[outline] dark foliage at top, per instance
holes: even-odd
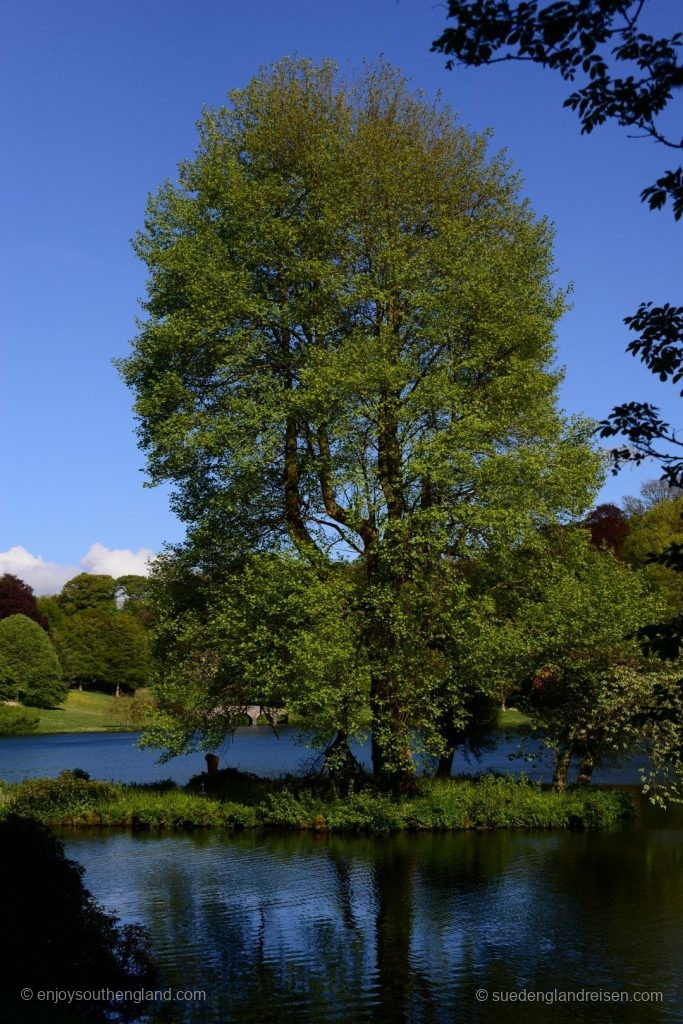
[[[677,438],[675,429],[661,417],[658,408],[650,404],[632,401],[615,407],[610,415],[601,425],[601,437],[624,436],[630,443],[612,450],[615,471],[625,462],[639,463],[648,458],[654,458],[660,462],[666,479],[671,487],[683,487],[683,459],[681,453],[682,442]],[[627,326],[639,335],[628,345],[627,350],[640,359],[661,381],[679,385],[683,379],[683,306],[675,307],[668,304],[658,308],[648,302],[641,304],[635,315],[624,318]]]
[[[449,0],[448,14],[457,24],[446,29],[431,47],[452,57],[446,64],[450,69],[455,62],[475,66],[509,60],[533,61],[559,72],[565,80],[573,82],[582,75],[585,82],[565,99],[564,105],[578,112],[584,134],[611,119],[623,127],[632,128],[672,149],[683,149],[683,140],[668,138],[659,119],[676,89],[683,86],[683,68],[677,61],[683,38],[681,32],[662,40],[638,29],[645,0],[566,0],[540,7],[536,2],[512,3],[508,0]],[[670,199],[676,220],[683,216],[683,187],[682,168],[669,170],[640,194],[652,209],[659,209]],[[626,65],[622,74],[613,72],[618,65]]]
[[[47,630],[47,621],[39,612],[35,596],[31,587],[13,574],[7,573],[0,577],[0,620],[16,614],[22,614],[38,623],[41,627]]]

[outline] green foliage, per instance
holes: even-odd
[[[48,596],[40,596],[36,598],[37,610],[47,623],[48,632],[52,638],[64,622],[65,614],[57,595],[52,595]]]
[[[644,729],[647,737],[649,758],[647,766],[643,773],[643,789],[654,803],[664,807],[671,802],[683,803],[683,688],[680,677],[681,665],[672,666],[668,679],[659,682],[653,692],[651,705],[643,716]]]
[[[150,586],[148,577],[132,574],[117,578],[116,583],[116,592],[117,598],[121,603],[121,610],[130,615],[137,618],[146,628],[150,628],[154,623],[154,613],[149,601],[149,590]]]
[[[629,568],[608,551],[595,551],[581,531],[565,537],[563,560],[556,562],[543,585],[543,601],[531,600],[519,611],[529,637],[530,664],[534,678],[526,708],[533,724],[539,728],[558,757],[558,782],[563,783],[571,756],[581,757],[588,778],[600,758],[631,748],[643,738],[641,716],[652,700],[653,689],[667,674],[661,662],[643,657],[637,637],[638,630],[655,617],[662,606],[651,593],[642,573]]]
[[[115,697],[108,710],[107,717],[109,724],[132,730],[139,730],[149,724],[155,707],[155,702],[148,689],[139,689],[131,697],[123,696]]]
[[[626,514],[630,518],[642,515],[663,501],[674,501],[683,496],[683,489],[671,485],[667,480],[654,478],[643,482],[640,487],[638,496],[625,496],[622,501],[622,506]]]
[[[639,514],[632,515],[629,521],[630,531],[623,548],[623,557],[629,564],[643,568],[653,587],[661,596],[665,604],[665,613],[669,616],[683,614],[683,574],[652,560],[653,556],[659,556],[672,545],[683,545],[683,497],[659,501]]]
[[[93,819],[99,804],[114,799],[119,791],[117,786],[106,782],[90,781],[86,773],[76,770],[64,770],[57,779],[46,778],[26,780],[15,789],[11,809],[13,813],[32,818],[47,824],[84,822],[88,819]]]
[[[341,564],[323,581],[310,565],[295,557],[255,555],[203,591],[204,607],[192,609],[168,601],[179,566],[174,559],[160,559],[154,573],[153,593],[158,596],[154,693],[160,706],[154,724],[146,731],[145,742],[177,753],[191,749],[199,732],[204,749],[212,749],[243,720],[244,705],[286,706],[304,719],[316,746],[336,730],[362,734],[369,689],[367,666],[359,663],[356,585],[351,572]]]
[[[116,581],[110,575],[81,573],[65,583],[58,597],[58,602],[65,615],[70,615],[87,610],[96,610],[113,613],[116,607],[115,603]]]
[[[0,703],[0,736],[8,736],[29,734],[35,731],[39,723],[39,714],[35,711],[27,708],[11,706]]]
[[[139,619],[124,612],[114,613],[98,608],[89,608],[68,614],[56,635],[55,642],[65,676],[72,685],[77,684],[119,692],[119,687],[129,692],[147,683],[149,675],[149,652],[146,632]]]
[[[530,61],[559,72],[567,82],[583,75],[584,83],[567,97],[564,104],[578,113],[584,133],[610,120],[636,131],[636,137],[647,137],[671,150],[683,150],[683,138],[669,134],[666,109],[683,82],[683,70],[679,60],[683,37],[679,31],[661,38],[641,28],[652,7],[639,0],[596,3],[592,0],[559,0],[545,5],[507,0],[449,0],[448,15],[454,22],[431,47],[449,55],[448,67],[456,61],[470,67],[510,60]],[[656,459],[663,471],[663,478],[674,490],[683,486],[683,463],[677,431],[650,402],[628,401],[617,406],[599,426],[602,438],[621,437],[622,443],[610,452],[614,473],[625,463]],[[661,380],[679,386],[683,372],[683,306],[669,303],[659,306],[645,300],[624,322],[633,335],[626,349]],[[647,651],[668,659],[678,658],[683,644],[683,615],[678,613],[640,631]],[[669,201],[676,221],[683,217],[683,167],[673,167],[640,192],[652,211],[662,209]],[[662,567],[683,573],[683,547],[675,541],[658,557]],[[679,602],[676,584],[661,574],[655,581],[668,592],[669,605]]]
[[[4,688],[4,696],[18,699],[31,706],[46,707],[61,703],[67,692],[67,683],[63,680],[58,658],[46,633],[38,624],[23,615],[13,615],[0,621],[0,658],[7,667],[4,674],[7,681],[7,668],[12,681],[11,687],[6,680]]]
[[[17,693],[17,679],[16,674],[10,663],[4,656],[0,646],[0,700],[10,700],[15,698]]]
[[[461,685],[476,689],[485,672],[482,652],[496,631],[485,599],[463,628],[464,585],[445,563],[474,559],[495,544],[517,545],[541,524],[578,517],[590,501],[600,476],[600,459],[589,447],[590,423],[565,420],[558,411],[553,336],[565,301],[552,285],[551,231],[521,198],[519,181],[500,157],[487,158],[485,136],[470,135],[444,110],[411,93],[400,73],[385,65],[368,66],[352,81],[342,80],[333,64],[284,60],[230,95],[231,106],[203,113],[197,157],[180,165],[179,180],[153,195],[135,248],[150,270],[145,320],[121,374],[135,393],[140,437],[153,483],[168,480],[175,485],[174,507],[190,528],[188,545],[170,555],[158,578],[159,644],[170,652],[156,688],[161,713],[147,740],[171,750],[186,747],[192,733],[212,745],[235,725],[231,708],[255,697],[249,686],[298,701],[321,731],[355,729],[362,695],[370,690],[374,770],[389,783],[412,774],[411,724],[429,724]],[[451,662],[475,637],[481,661],[456,673]],[[438,630],[430,623],[441,573],[446,577]],[[346,577],[334,562],[339,553],[355,558]]]
[[[419,780],[414,795],[399,797],[366,787],[341,796],[333,789],[299,780],[277,781],[230,776],[221,794],[197,792],[198,785],[181,790],[172,783],[135,786],[88,781],[81,773],[66,772],[58,779],[39,779],[5,787],[2,805],[3,813],[21,813],[52,825],[121,826],[143,829],[181,830],[195,828],[243,829],[256,827],[321,831],[364,831],[380,833],[408,830],[503,828],[605,828],[634,813],[629,797],[614,791],[588,791],[572,789],[559,793],[522,778],[488,776],[471,780]]]

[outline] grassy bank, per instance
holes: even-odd
[[[43,709],[39,711],[40,718],[36,733],[92,732],[121,730],[126,727],[116,723],[112,714],[113,697],[108,694],[71,689],[63,705],[57,708]],[[130,701],[129,697],[121,697],[120,701]]]
[[[133,717],[126,714],[126,705],[131,704],[131,698],[123,696],[115,702],[111,695],[90,691],[70,690],[63,705],[57,708],[43,709],[33,709],[39,716],[38,728],[32,734],[96,732],[135,730],[141,729],[141,724],[125,724],[127,720]],[[515,709],[500,713],[498,727],[504,731],[514,731],[528,725],[530,720],[522,713]],[[306,720],[291,713],[288,718],[288,724],[305,731],[307,724]],[[370,724],[370,714],[368,708],[367,721],[368,728]]]
[[[561,794],[522,779],[489,775],[479,779],[421,780],[415,795],[394,798],[368,787],[342,796],[325,787],[293,779],[272,781],[228,770],[213,778],[199,777],[183,789],[170,782],[145,786],[105,783],[81,777],[81,773],[65,772],[57,779],[28,780],[19,784],[0,784],[0,816],[13,812],[37,819],[50,826],[114,826],[138,829],[179,830],[203,828],[228,829],[268,828],[342,832],[346,831],[391,832],[402,830],[456,830],[512,828],[607,828],[633,813],[629,796],[613,791],[571,789]]]
[[[530,719],[522,712],[514,708],[499,712],[498,725],[499,729],[505,731],[516,731],[522,728],[531,727]]]

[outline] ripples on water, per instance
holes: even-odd
[[[683,943],[683,849],[680,817],[652,818],[603,834],[500,832],[364,838],[301,835],[143,837],[120,833],[67,839],[67,852],[86,866],[86,882],[99,900],[127,920],[139,920],[151,927],[165,985],[207,990],[207,1002],[190,1007],[158,1008],[149,1019],[224,1024],[272,1021],[323,1024],[334,1021],[420,1024],[463,1021],[602,1022],[680,1022],[683,1018],[683,987],[679,970]],[[660,990],[665,1001],[634,1006],[545,1004],[478,1003],[474,994],[481,988],[502,991],[524,988],[547,991],[603,988],[611,991]]]
[[[514,832],[408,835],[374,838],[280,834],[140,836],[122,832],[64,833],[67,853],[86,866],[86,883],[98,900],[127,921],[139,921],[150,927],[161,969],[160,987],[206,990],[206,1003],[157,1005],[147,1019],[155,1024],[332,1024],[449,1024],[483,1022],[671,1024],[683,1022],[683,986],[680,965],[683,948],[683,815],[679,812],[657,813],[643,805],[637,823],[598,834]],[[131,734],[15,738],[0,741],[0,779],[55,774],[67,767],[81,767],[97,777],[139,781],[170,777],[181,783],[204,767],[200,754],[155,767],[155,753],[137,750]],[[266,774],[295,770],[306,756],[290,729],[279,741],[267,731],[245,729],[222,762]],[[633,1004],[592,1003],[494,1002],[493,991],[661,990],[663,1002]],[[518,771],[522,762],[509,760],[517,741],[506,736],[481,765],[460,763],[456,768]],[[601,776],[619,784],[638,781],[637,765],[632,761]],[[536,777],[548,778],[547,759],[535,768]],[[488,1002],[477,1002],[476,991],[489,989]]]

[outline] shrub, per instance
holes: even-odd
[[[46,824],[80,824],[79,818],[88,817],[92,819],[99,805],[115,798],[124,787],[101,781],[90,781],[85,773],[77,769],[72,771],[65,771],[56,779],[43,778],[24,781],[15,788],[12,810],[19,815],[36,819]]]
[[[0,704],[0,736],[24,735],[33,732],[39,724],[40,716],[35,710],[23,707]]]
[[[238,795],[197,792],[196,785],[182,789],[170,781],[142,786],[90,781],[85,773],[76,770],[63,773],[58,779],[29,780],[19,784],[0,785],[0,816],[13,811],[50,825],[121,826],[138,829],[181,830],[203,828],[241,829],[263,827],[323,831],[365,831],[379,834],[401,830],[448,830],[510,828],[607,828],[633,812],[629,795],[611,791],[570,789],[560,793],[522,779],[489,775],[482,778],[462,780],[422,780],[416,795],[405,799],[366,787],[341,798],[331,790],[301,782],[296,790],[291,780],[262,780],[257,791],[247,777],[244,791],[257,799],[247,800]]]
[[[11,696],[21,699],[27,706],[48,707],[61,703],[66,696],[69,687],[63,679],[58,659],[46,632],[35,622],[23,615],[17,614],[0,620],[0,656],[9,668],[13,683]]]

